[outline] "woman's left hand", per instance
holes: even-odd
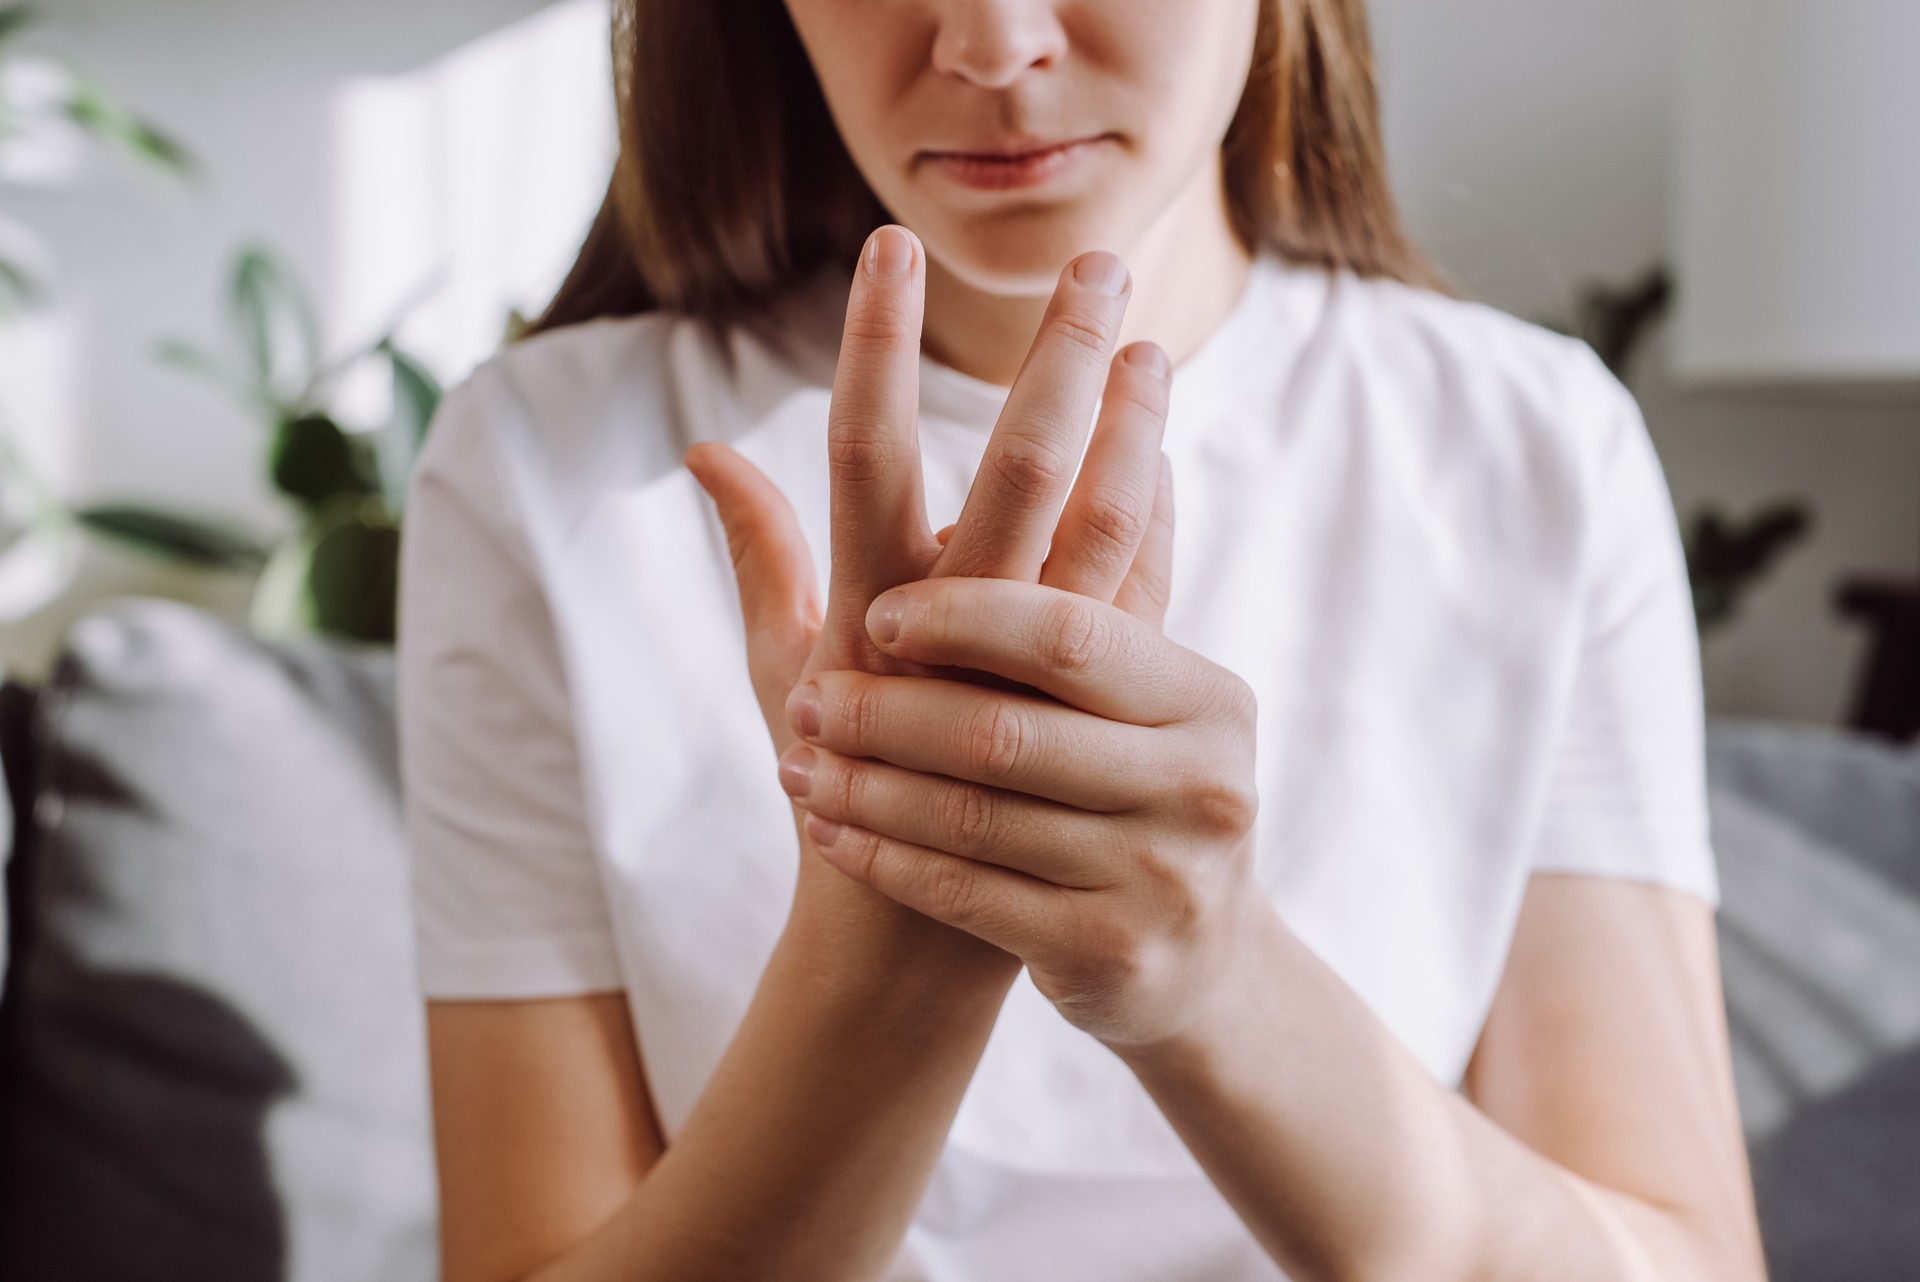
[[[1036,985],[1072,1023],[1118,1049],[1177,1038],[1201,1017],[1197,996],[1210,990],[1274,909],[1253,876],[1255,699],[1245,682],[1122,610],[1057,588],[1011,580],[943,576],[903,585],[876,598],[866,618],[877,647],[903,660],[989,672],[1039,692],[1011,691],[942,678],[825,670],[794,691],[786,712],[801,740],[787,754],[815,753],[810,776],[796,796],[821,854],[844,872],[914,909],[988,940],[1024,960]],[[791,791],[798,772],[782,770]]]

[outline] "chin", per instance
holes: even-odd
[[[920,236],[930,259],[969,287],[987,293],[1009,296],[1051,296],[1067,263],[1080,254],[1098,248],[1125,254],[1125,240],[1111,218],[1090,217],[1078,209],[1056,205],[993,213],[942,211],[909,224]]]

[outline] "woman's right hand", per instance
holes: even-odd
[[[852,667],[884,674],[927,674],[881,653],[869,639],[864,617],[872,599],[893,586],[929,577],[963,575],[1036,581],[1098,598],[1159,625],[1168,598],[1173,519],[1170,475],[1160,448],[1168,400],[1167,357],[1154,343],[1136,343],[1112,355],[1131,283],[1119,258],[1100,250],[1079,256],[1064,270],[1036,338],[997,422],[957,523],[937,536],[927,525],[918,444],[918,375],[925,282],[924,251],[912,233],[891,224],[870,236],[850,296],[829,414],[831,573],[823,609],[804,536],[785,495],[760,471],[730,447],[707,441],[689,448],[684,462],[716,504],[728,541],[745,620],[750,677],[777,753],[794,743],[787,697],[817,671]],[[814,898],[895,929],[951,931],[845,878],[813,850],[796,804],[803,859],[795,911]],[[1101,411],[1082,463],[1081,451],[1097,400]]]

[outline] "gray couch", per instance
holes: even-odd
[[[125,599],[84,617],[45,688],[0,687],[0,745],[12,807],[6,978],[0,1010],[0,1277],[13,1282],[428,1279],[435,1274],[434,1190],[399,823],[390,651],[328,642],[266,643],[184,605]],[[1726,991],[1770,1254],[1778,1282],[1875,1282],[1920,1275],[1920,757],[1830,733],[1721,722],[1712,734]]]

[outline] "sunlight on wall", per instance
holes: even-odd
[[[604,191],[616,147],[605,0],[566,0],[412,73],[351,81],[340,91],[335,108],[334,274],[322,303],[339,334],[375,338],[403,314],[402,341],[443,378],[456,381],[499,345],[510,309],[534,312],[544,305],[568,268]],[[379,388],[354,389],[355,407],[367,411]]]
[[[0,330],[0,433],[5,435],[4,448],[17,450],[40,483],[57,492],[69,483],[76,464],[77,406],[72,391],[77,375],[77,318],[70,313],[43,310],[8,318]],[[10,485],[0,517],[0,537],[13,532],[21,512],[22,494]]]

